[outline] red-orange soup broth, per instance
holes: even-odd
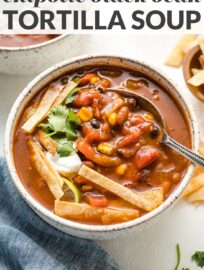
[[[11,34],[7,35],[5,34],[1,34],[0,37],[0,47],[21,47],[34,45],[46,42],[51,40],[57,37],[59,35],[54,35],[46,34],[48,35],[42,34]]]
[[[45,177],[39,174],[33,162],[28,144],[28,138],[32,137],[46,155],[49,150],[39,140],[39,129],[46,133],[48,137],[55,141],[54,145],[58,145],[56,151],[58,156],[69,154],[66,148],[60,148],[63,143],[63,147],[72,142],[82,163],[135,193],[162,188],[165,200],[184,176],[189,163],[185,158],[171,149],[160,144],[161,128],[150,113],[140,106],[135,98],[114,94],[106,89],[111,87],[131,90],[148,98],[159,108],[165,120],[169,134],[176,140],[187,147],[191,148],[191,140],[189,128],[183,112],[170,95],[155,82],[138,73],[113,67],[87,67],[65,75],[54,82],[55,86],[62,89],[70,80],[77,82],[77,88],[67,103],[62,105],[64,110],[71,109],[81,124],[77,126],[75,122],[73,131],[75,135],[54,131],[53,127],[49,125],[49,117],[42,121],[43,125],[38,125],[32,133],[28,134],[22,129],[23,125],[36,109],[46,92],[47,88],[41,90],[30,102],[21,116],[15,131],[13,149],[14,161],[18,175],[23,184],[32,197],[49,210],[54,212],[54,197],[47,185]],[[80,195],[82,208],[85,204],[92,209],[106,209],[136,211],[138,216],[144,215],[147,211],[126,201],[110,191],[95,184],[89,179],[85,178],[77,174],[68,178],[74,185]],[[104,225],[104,221],[109,224],[127,221],[133,217],[125,219],[118,217],[112,221],[99,217],[87,219],[82,217],[72,218],[69,214],[62,217],[84,223]],[[70,196],[70,191],[62,197],[62,201],[74,202],[74,196]],[[63,192],[67,192],[68,188],[63,186]],[[55,117],[60,112],[54,111]]]

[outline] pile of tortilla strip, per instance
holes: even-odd
[[[204,169],[203,169],[200,167],[196,166],[195,169],[194,175],[193,177],[186,188],[183,194],[184,198],[186,198],[189,202],[196,203],[200,203],[204,201]],[[201,153],[204,157],[204,144],[202,141],[200,148],[200,155]]]
[[[183,35],[170,53],[165,62],[166,65],[173,67],[180,67],[186,54],[187,54],[189,50],[198,45],[199,45],[202,53],[199,57],[200,68],[191,68],[192,76],[188,81],[188,83],[195,87],[197,87],[204,84],[204,36],[192,35]]]
[[[47,138],[43,134],[39,133],[39,125],[42,120],[46,118],[50,110],[56,106],[63,103],[68,94],[77,86],[74,82],[70,81],[64,88],[51,84],[48,88],[37,107],[32,112],[28,110],[29,114],[22,128],[29,138],[28,141],[32,162],[39,174],[44,180],[55,198],[54,211],[56,215],[64,218],[85,221],[97,221],[103,224],[110,224],[114,222],[124,222],[136,218],[140,216],[140,211],[149,212],[158,207],[164,200],[164,195],[163,188],[158,187],[147,191],[134,192],[84,165],[83,164],[78,172],[78,174],[86,178],[94,184],[99,186],[116,195],[122,201],[130,204],[130,206],[119,209],[113,205],[111,205],[106,208],[95,208],[84,203],[80,200],[79,196],[74,196],[76,197],[74,201],[64,201],[65,189],[73,187],[73,183],[67,179],[72,177],[68,175],[62,175],[51,163],[46,156],[45,152],[48,151],[51,153],[56,152],[56,142],[54,142],[52,138]],[[76,186],[72,191],[77,192]],[[41,136],[35,137],[36,133]],[[136,206],[139,209],[135,209]]]

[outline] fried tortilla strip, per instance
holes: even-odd
[[[197,87],[203,84],[204,84],[204,70],[201,70],[201,71],[188,80],[188,83],[192,85]]]
[[[57,151],[58,145],[58,143],[50,137],[46,137],[46,133],[42,130],[40,129],[39,128],[37,132],[38,138],[38,139],[43,146],[53,155],[55,155]]]
[[[202,69],[192,68],[191,71],[193,75],[194,75],[198,74],[201,70]]]
[[[203,54],[199,56],[199,61],[202,68],[203,70],[204,68],[204,54]]]
[[[203,55],[204,53],[204,36],[199,36],[198,39],[198,43],[202,52]]]
[[[52,106],[52,108],[53,108],[63,103],[66,98],[73,89],[77,87],[78,83],[72,82],[74,81],[69,81],[67,85],[65,86],[60,94],[57,98]]]
[[[204,201],[204,185],[203,187],[192,193],[188,196],[187,200],[190,202],[197,202]]]
[[[186,53],[190,48],[195,45],[195,41],[197,37],[197,35],[186,35],[182,36],[176,45],[172,50],[167,58],[165,62],[166,65],[174,67],[180,67],[182,63]]]
[[[64,194],[62,190],[63,181],[58,172],[54,169],[52,165],[46,157],[44,153],[41,149],[40,146],[31,139],[28,142],[30,148],[31,154],[31,159],[34,164],[36,168],[36,169],[41,176],[47,183],[50,190],[56,199],[60,199]]]
[[[163,203],[164,199],[164,192],[163,188],[159,187],[157,188],[153,188],[153,189],[141,192],[137,192],[135,193],[149,200],[153,203],[154,207],[155,208],[159,206],[159,205]]]
[[[185,56],[185,54],[180,48],[176,46],[177,47],[174,47],[165,61],[165,65],[167,65],[173,67],[180,67],[182,63]]]
[[[138,207],[147,211],[151,211],[157,207],[157,203],[153,200],[153,195],[152,193],[152,198],[150,200],[150,194],[149,194],[147,199],[147,193],[144,197],[143,191],[142,193],[136,193],[125,187],[102,175],[98,173],[90,168],[84,165],[83,164],[81,168],[80,169],[78,174],[88,179],[92,182],[102,187],[118,196],[128,202]]]
[[[59,95],[62,90],[62,88],[56,85],[54,85],[52,84],[45,93],[36,110],[30,118],[26,121],[22,127],[23,130],[27,133],[32,133],[37,125],[46,117],[52,105],[56,99]]]
[[[139,217],[139,211],[137,210],[120,210],[105,208],[97,208],[84,204],[70,202],[62,201],[55,200],[55,204],[54,209],[55,214],[61,217],[70,219],[81,220],[89,222],[93,221],[94,222],[100,222],[103,224],[118,223],[123,222],[134,219]]]
[[[190,182],[186,188],[183,194],[183,196],[187,196],[193,192],[196,191],[202,187],[204,187],[204,173],[201,174],[197,176],[192,178]]]

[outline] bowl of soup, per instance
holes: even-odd
[[[5,140],[5,154],[8,167],[15,185],[19,193],[38,215],[50,224],[62,231],[76,236],[94,239],[108,239],[141,231],[148,225],[157,220],[165,210],[177,200],[186,186],[193,172],[193,165],[178,153],[160,143],[162,131],[161,127],[152,114],[134,97],[129,94],[134,92],[145,97],[153,102],[159,109],[166,123],[168,132],[175,140],[197,152],[199,144],[198,126],[191,106],[180,93],[178,88],[164,75],[148,65],[132,59],[116,56],[86,56],[65,61],[50,68],[35,78],[20,94],[12,108],[7,122]],[[115,93],[110,89],[121,89],[125,94]]]
[[[78,35],[67,35],[35,34],[37,35],[32,34],[20,35],[21,34],[5,35],[1,34],[0,37],[0,72],[10,74],[27,75],[31,75],[36,74],[47,68],[52,65],[58,62],[66,59],[77,54],[80,49],[80,45],[84,39]]]

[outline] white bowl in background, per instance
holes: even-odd
[[[5,137],[5,154],[8,167],[13,181],[18,191],[23,198],[40,217],[53,226],[62,231],[79,237],[94,239],[108,239],[125,236],[134,232],[139,232],[143,230],[152,223],[158,220],[163,213],[176,201],[183,191],[188,183],[192,175],[194,166],[191,164],[188,168],[186,173],[183,179],[162,205],[151,212],[139,218],[123,223],[111,225],[87,225],[64,219],[55,215],[55,214],[48,210],[35,200],[32,197],[25,188],[19,178],[14,165],[12,150],[13,140],[16,124],[24,108],[37,92],[50,82],[67,72],[89,65],[103,65],[118,66],[122,68],[129,68],[142,73],[151,78],[154,78],[178,103],[182,108],[188,122],[191,134],[192,144],[192,148],[194,151],[198,151],[199,145],[199,136],[198,125],[192,108],[188,101],[180,93],[177,87],[167,76],[162,74],[157,68],[153,68],[147,64],[140,62],[136,60],[119,56],[82,56],[84,57],[75,58],[67,60],[52,67],[43,72],[30,82],[26,88],[22,92],[17,99],[11,110],[7,121]]]
[[[33,45],[28,46],[16,47],[0,47],[0,73],[12,74],[19,75],[31,75],[36,74],[44,70],[50,66],[55,64],[70,57],[72,57],[80,53],[81,47],[86,37],[85,35],[72,35],[64,34],[66,35],[61,35],[50,40],[45,42]]]

